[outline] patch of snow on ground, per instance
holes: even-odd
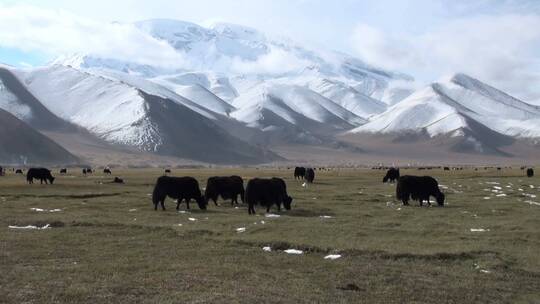
[[[236,228],[236,231],[239,233],[245,232],[246,230],[246,228],[244,227],[239,227],[241,228]]]
[[[56,212],[60,212],[63,210],[59,209],[53,209],[49,210],[40,208],[31,208],[29,209],[37,212],[48,212],[52,213]]]
[[[338,259],[342,257],[340,254],[332,254],[325,256],[324,259],[330,260],[334,260]]]
[[[303,251],[295,249],[288,249],[283,251],[286,252],[284,253],[291,254],[299,255],[303,254]]]
[[[263,250],[263,251],[267,252],[271,252],[272,250],[270,246],[266,246],[262,248]]]
[[[490,231],[489,229],[477,228],[471,228],[470,231],[473,232],[485,232]]]
[[[270,218],[278,218],[282,215],[274,214],[265,214],[265,217]]]
[[[42,227],[38,227],[33,225],[21,226],[16,226],[12,225],[8,226],[8,228],[13,229],[35,229],[40,230],[49,229],[51,225],[47,224],[46,225]]]

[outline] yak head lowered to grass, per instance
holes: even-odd
[[[201,195],[200,197],[196,198],[195,199],[198,205],[201,210],[206,210],[208,205],[206,200],[204,196]]]
[[[287,195],[283,200],[284,208],[287,210],[291,210],[292,199],[293,201],[292,197]]]
[[[440,206],[444,206],[445,197],[444,193],[440,192],[436,195],[435,196],[436,200],[438,205]]]

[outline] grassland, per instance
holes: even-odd
[[[77,174],[58,177],[54,185],[26,185],[23,177],[10,174],[0,178],[0,303],[540,303],[540,206],[534,204],[540,195],[540,177],[526,178],[521,170],[485,171],[429,171],[403,170],[402,174],[431,174],[444,186],[448,204],[444,207],[403,207],[394,200],[394,185],[381,184],[383,172],[371,170],[349,170],[317,171],[316,183],[306,188],[292,178],[292,171],[261,169],[172,170],[175,176],[194,175],[204,187],[207,176],[238,174],[245,178],[278,176],[286,179],[289,193],[294,199],[292,210],[276,218],[266,217],[263,208],[257,208],[258,216],[249,216],[245,206],[234,208],[222,200],[219,207],[211,205],[207,211],[199,210],[194,202],[189,213],[176,213],[172,199],[166,201],[167,211],[154,211],[149,197],[160,170],[133,170],[114,171],[127,182],[123,185],[104,183],[113,179],[100,174],[84,177]],[[10,225],[23,226],[53,224],[53,228],[42,230],[9,229]],[[336,260],[324,260],[325,255],[339,252],[343,256]],[[304,251],[303,255],[290,255],[282,251],[292,248]],[[271,246],[272,252],[262,251],[263,246]],[[245,232],[237,233],[236,228],[246,228]],[[486,229],[472,233],[471,229]],[[41,213],[30,208],[44,209]]]

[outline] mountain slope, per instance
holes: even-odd
[[[540,117],[540,108],[524,103],[474,79],[463,74],[457,74],[446,81],[436,83],[416,92],[379,115],[373,117],[368,123],[353,130],[349,133],[368,133],[409,134],[413,133],[424,134],[429,137],[446,136],[465,139],[463,143],[455,146],[472,147],[477,152],[494,151],[500,146],[512,143],[511,137],[527,137],[532,134],[536,137],[540,137],[540,125],[537,121]],[[515,124],[511,122],[520,122]]]
[[[59,118],[46,108],[41,103],[33,94],[29,92],[25,85],[20,81],[12,71],[4,67],[0,67],[0,109],[4,109],[29,124],[33,127],[42,130],[74,130],[73,126]]]
[[[162,96],[156,96],[123,82],[79,71],[72,68],[56,65],[35,70],[25,75],[25,82],[32,92],[41,99],[44,105],[57,115],[73,123],[86,129],[109,142],[133,146],[143,151],[210,162],[248,163],[269,161],[277,158],[274,154],[252,146],[226,133],[210,119],[183,104]]]
[[[59,145],[53,141],[32,128],[27,124],[5,110],[0,109],[0,162],[11,164],[55,164],[59,165],[74,164],[78,162],[77,158]]]
[[[380,101],[374,99],[359,92],[355,89],[337,80],[323,79],[318,79],[308,84],[310,88],[329,99],[340,105],[344,108],[360,117],[367,118],[372,115],[382,113],[386,109],[386,105]]]
[[[304,87],[299,86],[264,83],[246,92],[236,99],[233,104],[238,110],[232,113],[231,116],[241,121],[246,122],[249,126],[262,128],[275,127],[282,127],[274,124],[268,125],[269,120],[264,115],[272,112],[275,116],[279,117],[281,122],[286,121],[288,125],[293,125],[301,129],[320,134],[349,129],[354,126],[364,123],[366,121],[336,104],[332,101]]]
[[[435,83],[413,94],[404,100],[391,107],[385,112],[372,118],[369,123],[354,130],[351,132],[382,132],[382,133],[418,130],[425,129],[432,136],[451,132],[458,128],[467,126],[464,115],[478,121],[496,131],[511,136],[519,136],[519,133],[508,131],[502,121],[521,121],[520,126],[528,125],[522,121],[533,122],[540,118],[540,107],[527,104],[463,74],[458,74],[444,82]],[[540,126],[534,124],[523,129],[539,131],[535,136],[540,136]]]

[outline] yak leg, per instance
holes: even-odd
[[[177,199],[177,204],[176,209],[178,212],[179,208],[180,204],[181,204],[182,198],[178,198],[180,199]]]
[[[402,202],[404,206],[408,206],[409,205],[408,201],[409,199],[409,194],[405,195],[402,198]]]
[[[188,207],[186,207],[188,211],[190,209],[189,205],[190,199],[188,198],[186,198],[186,205]]]
[[[162,210],[163,211],[165,211],[166,210],[164,204],[165,198],[163,198],[160,202]],[[157,203],[156,205],[156,210],[157,208]]]

